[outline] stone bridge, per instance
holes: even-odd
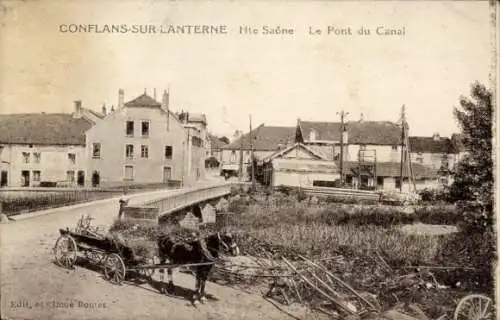
[[[176,190],[161,198],[156,199],[144,203],[139,206],[128,206],[124,208],[123,216],[128,219],[155,220],[161,224],[166,223],[178,223],[184,227],[193,228],[197,228],[200,223],[216,223],[216,208],[220,207],[220,203],[226,202],[222,198],[227,199],[231,192],[231,184],[217,184],[219,185],[201,186],[185,189]]]

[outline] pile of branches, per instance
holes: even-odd
[[[396,264],[381,253],[375,252],[356,253],[346,247],[340,247],[328,257],[306,258],[306,255],[291,249],[268,244],[253,238],[247,238],[242,244],[243,237],[237,241],[245,254],[255,256],[253,263],[242,262],[238,265],[216,266],[212,276],[212,280],[251,291],[257,290],[268,298],[282,304],[299,303],[328,314],[333,317],[356,316],[396,309],[409,314],[421,313],[438,317],[453,311],[457,299],[462,293],[441,284],[434,274],[434,269],[423,267],[406,267],[401,264]]]

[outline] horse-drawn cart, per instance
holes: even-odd
[[[90,228],[90,217],[82,217],[78,223],[77,227],[74,232],[68,229],[59,229],[60,235],[55,244],[54,249],[55,261],[61,266],[68,268],[73,268],[79,256],[85,259],[92,264],[103,267],[105,278],[113,284],[121,284],[128,274],[134,273],[146,278],[150,279],[155,270],[164,269],[173,269],[181,267],[190,267],[215,264],[213,262],[185,264],[158,264],[151,258],[137,256],[132,248],[125,244],[123,240],[115,236],[107,236],[101,235]]]

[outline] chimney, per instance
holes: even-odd
[[[82,115],[82,104],[81,100],[76,100],[78,101],[74,101],[75,110],[74,111],[74,115],[78,117]]]
[[[162,98],[161,108],[167,113],[167,131],[169,131],[170,114],[169,109],[169,92],[166,91],[168,90],[164,90],[164,92]],[[155,90],[155,101],[156,99],[156,88]]]
[[[102,109],[102,114],[105,115],[107,114],[107,112],[105,104],[103,104]]]
[[[156,88],[153,89],[154,100],[156,101],[157,97],[156,92]]]
[[[124,91],[123,89],[119,89],[118,94],[118,102],[117,109],[119,110],[123,108],[124,106]]]
[[[165,89],[162,97],[162,101],[161,105],[163,110],[168,111],[169,109],[169,92],[166,90]]]

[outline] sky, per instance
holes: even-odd
[[[35,0],[18,2],[11,0],[2,3],[0,63],[0,113],[53,112],[73,112],[73,100],[82,100],[84,107],[100,111],[103,104],[117,106],[119,88],[124,89],[126,102],[145,92],[152,96],[155,90],[160,101],[162,91],[170,87],[172,111],[183,110],[206,114],[210,131],[215,134],[231,136],[235,130],[248,131],[250,113],[253,125],[295,126],[298,119],[314,121],[340,121],[337,111],[346,110],[348,121],[364,120],[383,121],[398,121],[401,105],[405,105],[411,135],[431,135],[436,132],[446,137],[459,130],[451,110],[458,105],[460,95],[469,95],[471,83],[477,80],[489,86],[492,58],[490,12],[487,1],[392,1],[388,2],[352,1],[214,1],[210,2],[142,1],[77,1],[71,2]],[[200,25],[227,25],[228,35],[64,33],[59,30],[61,24],[95,24],[102,28],[105,24]],[[239,35],[239,26],[250,26],[262,31],[263,26],[293,28],[294,35]],[[404,36],[381,36],[374,33],[377,27],[405,29]],[[351,28],[352,36],[327,34],[328,26],[338,28]],[[372,34],[361,36],[355,33],[361,27],[372,30]],[[322,30],[322,35],[309,35],[309,28]]]

